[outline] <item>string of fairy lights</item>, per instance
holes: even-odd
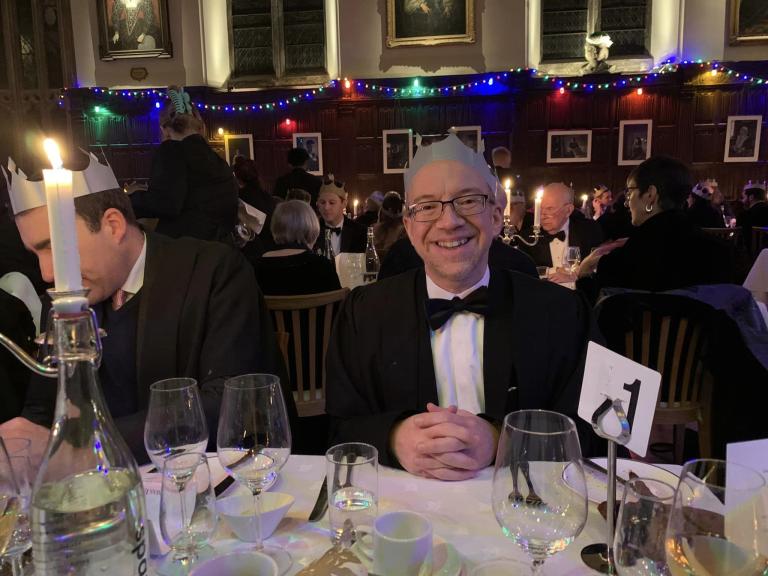
[[[611,74],[612,80],[590,81],[590,77],[574,77],[542,74],[535,68],[516,68],[501,72],[488,73],[458,82],[444,84],[434,83],[425,84],[422,79],[416,78],[408,85],[402,85],[402,79],[395,86],[391,80],[368,81],[346,78],[333,80],[317,88],[296,90],[287,93],[281,89],[280,96],[271,100],[244,104],[215,104],[199,101],[194,104],[202,111],[236,113],[272,112],[321,97],[351,97],[355,95],[377,98],[392,98],[396,99],[449,96],[471,93],[486,94],[490,92],[498,93],[510,89],[509,80],[526,77],[550,86],[558,93],[604,91],[608,90],[633,91],[639,95],[661,77],[676,72],[681,68],[696,68],[716,79],[729,83],[739,83],[748,87],[768,87],[768,78],[735,70],[717,61],[699,59],[678,61],[666,60],[648,72],[634,74]],[[159,110],[166,98],[165,89],[113,89],[98,87],[87,88],[92,100],[96,101],[92,108],[93,113],[109,113],[108,103],[116,100],[145,102]],[[63,107],[70,92],[67,88],[59,96],[59,105]]]

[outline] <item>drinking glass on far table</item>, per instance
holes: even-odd
[[[373,523],[377,515],[378,495],[378,453],[376,447],[363,443],[344,443],[332,447],[326,452],[327,468],[327,489],[331,540],[335,544],[346,538],[350,539],[343,544],[351,544],[364,535],[373,533]]]
[[[24,572],[22,562],[23,555],[31,546],[31,532],[28,514],[29,510],[30,492],[29,476],[30,470],[28,456],[14,456],[10,458],[2,439],[0,439],[0,558],[10,563],[13,576],[21,576]]]
[[[758,471],[729,462],[703,459],[689,461],[683,468],[675,495],[674,502],[666,534],[666,559],[672,576],[762,576],[768,572],[768,512],[765,508],[765,479]]]
[[[574,272],[578,269],[581,259],[580,248],[575,246],[567,247],[564,259],[564,263],[566,270],[570,272]]]
[[[546,280],[548,276],[549,268],[546,266],[537,266],[536,268],[539,279],[544,280]]]
[[[661,481],[642,478],[634,478],[626,483],[615,532],[614,549],[615,568],[618,576],[669,576],[670,572],[667,568],[664,545],[666,528],[673,502],[675,491],[674,487]]]
[[[533,558],[532,574],[539,574],[546,559],[570,545],[583,529],[587,519],[587,494],[579,441],[574,422],[568,417],[558,413],[539,410],[523,410],[508,414],[505,418],[498,446],[492,488],[492,509],[505,534]],[[568,484],[563,480],[568,467]]]
[[[260,496],[262,491],[271,484],[289,457],[291,448],[291,433],[279,378],[268,374],[250,374],[229,379],[225,383],[217,434],[217,450],[220,463],[229,474],[250,490],[254,498],[254,516],[255,550],[273,557],[283,575],[290,567],[292,562],[290,554],[284,549],[273,546],[263,546]]]
[[[184,453],[204,453],[208,443],[208,430],[196,380],[189,378],[170,378],[153,383],[150,387],[149,403],[144,433],[145,449],[158,471],[162,471],[164,461],[171,456]]]

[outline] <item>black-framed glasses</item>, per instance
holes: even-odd
[[[444,207],[448,204],[452,205],[454,212],[460,216],[468,216],[478,214],[484,211],[489,197],[484,194],[471,194],[457,197],[451,200],[443,201],[438,200],[421,202],[413,204],[408,207],[408,215],[418,222],[427,222],[439,219],[443,212]]]

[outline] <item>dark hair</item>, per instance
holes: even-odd
[[[678,160],[669,157],[655,156],[646,160],[632,170],[627,180],[633,179],[641,194],[645,194],[650,186],[655,186],[658,196],[658,204],[661,210],[681,209],[692,188],[692,175],[687,166]]]
[[[383,220],[382,216],[389,219],[401,220],[404,206],[404,202],[400,194],[394,191],[389,191],[385,196],[382,202],[379,214],[379,219]]]
[[[287,190],[286,196],[285,200],[299,200],[303,201],[307,203],[311,203],[311,194],[307,191],[302,189],[296,188],[292,188]]]
[[[255,161],[247,158],[243,158],[239,157],[235,162],[233,168],[233,172],[237,179],[247,185],[261,187],[259,173],[257,165]]]
[[[758,201],[762,201],[766,200],[766,190],[761,188],[755,187],[753,188],[748,188],[744,190],[745,196],[753,198]]]
[[[290,165],[294,167],[300,167],[304,165],[309,159],[309,154],[305,149],[301,148],[293,148],[288,151],[287,160]]]
[[[122,213],[128,225],[138,227],[138,224],[128,195],[121,189],[112,189],[83,196],[77,197],[74,200],[76,214],[82,218],[91,232],[99,232],[101,228],[101,221],[105,212],[112,207]]]

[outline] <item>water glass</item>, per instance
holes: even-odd
[[[614,542],[614,558],[616,572],[621,576],[669,576],[665,555],[665,532],[673,502],[675,490],[673,486],[661,481],[643,478],[633,478],[625,484],[623,499],[620,507]]]
[[[30,467],[28,456],[14,456],[10,458],[2,439],[0,437],[0,557],[10,563],[13,576],[21,576],[23,572],[22,559],[23,555],[31,546],[31,532],[29,520],[30,485],[29,481]]]
[[[250,490],[254,499],[254,518],[255,550],[268,555],[274,559],[283,575],[290,567],[292,562],[290,554],[282,548],[263,545],[261,517],[261,492],[272,483],[289,457],[291,449],[291,433],[279,378],[269,374],[250,374],[229,379],[225,383],[217,434],[217,450],[220,464],[232,477]]]
[[[327,488],[331,539],[334,544],[344,541],[345,546],[352,543],[367,534],[372,534],[374,520],[377,516],[378,500],[378,453],[376,447],[363,443],[344,443],[333,446],[326,452],[327,468]]]
[[[160,528],[163,539],[173,552],[169,561],[184,568],[198,560],[216,529],[218,520],[212,479],[206,454],[201,453],[186,452],[169,457],[163,462],[160,507]]]
[[[549,268],[546,266],[537,266],[536,268],[539,279],[544,280],[546,280],[548,277]]]
[[[196,380],[189,378],[170,378],[153,383],[150,387],[149,403],[144,433],[145,447],[150,458],[158,470],[162,469],[163,463],[168,457],[184,453],[205,453],[208,442],[208,429]]]
[[[566,269],[570,272],[576,272],[579,266],[581,259],[580,248],[576,246],[568,246],[566,250],[564,262]]]
[[[521,547],[533,560],[532,574],[538,574],[547,558],[564,549],[580,534],[587,520],[587,494],[579,441],[575,424],[570,418],[558,413],[539,410],[523,410],[508,414],[504,420],[497,451],[492,489],[492,508],[504,534]],[[563,480],[568,467],[568,484]]]
[[[762,576],[768,572],[768,513],[766,509],[764,493],[766,482],[760,473],[750,468],[725,461],[703,459],[689,461],[683,468],[678,485],[666,533],[666,560],[672,575],[699,576],[721,575],[750,576]]]

